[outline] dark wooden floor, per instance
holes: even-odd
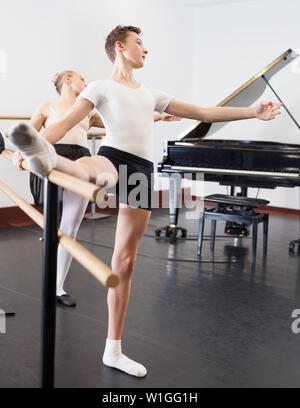
[[[256,267],[250,263],[251,239],[243,239],[241,248],[234,247],[232,239],[218,238],[215,251],[215,260],[234,260],[234,263],[208,263],[190,262],[196,259],[196,241],[190,239],[173,244],[153,238],[155,227],[168,224],[167,210],[155,210],[139,251],[123,341],[124,352],[146,366],[149,374],[143,379],[134,378],[103,365],[101,359],[106,337],[106,290],[77,263],[73,262],[66,287],[79,303],[75,309],[57,308],[56,387],[171,387],[300,387],[300,334],[293,334],[291,330],[293,309],[300,308],[300,258],[288,254],[288,241],[299,237],[299,220],[271,216],[269,231],[269,251],[266,265],[262,261],[262,243],[260,226]],[[41,269],[41,230],[34,225],[20,228],[10,227],[0,228],[0,252],[1,258],[0,291],[1,307],[6,310],[13,307],[17,316],[7,319],[7,334],[0,334],[0,387],[39,387]],[[83,222],[78,237],[81,243],[109,264],[112,253],[116,216],[107,219]],[[197,221],[184,219],[182,211],[180,224],[187,226],[189,236],[197,234]],[[204,242],[203,259],[209,259],[208,242]],[[223,236],[224,224],[217,228],[217,233]],[[176,256],[178,261],[171,260]]]

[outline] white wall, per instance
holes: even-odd
[[[193,10],[194,38],[194,49],[193,102],[208,106],[217,104],[289,48],[300,50],[300,28],[299,24],[300,6],[299,0],[222,0],[203,0],[189,2]],[[284,110],[281,116],[270,122],[263,122],[255,120],[234,122],[228,124],[209,138],[243,139],[272,141],[291,143],[300,145],[300,133]],[[270,81],[272,85],[284,101],[300,125],[300,73],[298,60],[296,71],[289,65],[276,74]],[[270,200],[272,205],[299,209],[299,188],[278,188],[274,190],[261,190],[258,196]],[[226,192],[225,188],[213,183],[206,183],[205,188],[206,195],[215,192]],[[274,99],[274,95],[270,91],[266,91],[260,100]],[[256,197],[257,190],[250,189],[249,194]]]
[[[97,79],[106,78],[110,73],[111,65],[104,51],[104,41],[107,34],[118,24],[130,24],[140,26],[143,31],[143,40],[150,53],[142,72],[136,72],[137,79],[185,100],[191,99],[192,91],[192,16],[193,10],[184,6],[184,2],[177,0],[108,0],[104,1],[94,0],[53,0],[48,2],[37,0],[0,0],[0,49],[5,50],[7,55],[7,74],[0,76],[0,115],[30,115],[37,104],[45,100],[54,100],[56,96],[51,80],[55,72],[67,69],[77,70],[83,74],[88,82]],[[4,159],[0,159],[0,178],[26,199],[32,202],[28,187],[28,175],[17,171]],[[155,127],[156,146],[155,157],[157,161],[161,159],[164,138],[175,138],[178,133],[187,126],[187,120],[179,123],[158,123]],[[14,205],[0,193],[0,207]],[[12,122],[0,121],[0,131],[7,131]]]
[[[37,104],[45,100],[54,100],[56,96],[51,80],[54,73],[66,69],[73,69],[82,73],[88,81],[108,77],[111,65],[104,51],[104,40],[109,31],[118,24],[131,24],[143,27],[143,40],[149,51],[149,57],[143,70],[136,72],[137,79],[170,93],[178,98],[207,106],[216,104],[288,48],[300,48],[298,18],[300,10],[300,3],[296,0],[174,0],[84,0],[53,0],[49,2],[37,0],[0,0],[0,49],[5,50],[7,55],[7,73],[0,75],[0,115],[30,115]],[[284,113],[281,118],[269,123],[252,121],[238,122],[226,125],[217,137],[286,141],[300,144],[299,134]],[[300,122],[300,104],[297,91],[300,87],[300,75],[293,74],[289,67],[272,78],[272,84],[283,98],[294,115]],[[0,159],[0,179],[6,182],[27,200],[32,202],[28,187],[28,175],[17,171],[5,159]],[[156,148],[155,161],[161,160],[163,139],[175,139],[179,133],[190,125],[190,121],[184,120],[179,123],[159,123],[155,125]],[[298,189],[262,190],[259,196],[269,199],[272,205],[299,209]],[[213,183],[206,183],[206,194],[225,189]],[[0,207],[14,205],[0,193]],[[0,121],[0,131],[7,131],[12,122]]]

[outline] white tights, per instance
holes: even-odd
[[[60,227],[61,230],[74,239],[75,239],[80,225],[84,216],[88,204],[88,200],[65,189],[63,191],[63,209]],[[60,245],[58,246],[57,261],[57,290],[56,294],[60,296],[66,293],[63,288],[65,280],[69,270],[72,260],[72,256]],[[4,137],[5,144],[5,148],[9,151],[13,152],[17,150],[15,145],[10,142],[11,141]]]
[[[80,225],[84,216],[88,204],[88,200],[68,190],[64,189],[63,194],[63,201],[62,199],[63,207],[62,218],[61,220],[60,229],[65,233],[74,239],[75,239]],[[57,290],[56,294],[60,296],[66,293],[63,288],[65,280],[69,270],[72,260],[72,256],[60,245],[58,246],[57,261]]]

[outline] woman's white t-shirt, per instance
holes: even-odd
[[[106,136],[100,146],[109,146],[130,153],[148,160],[153,161],[153,134],[154,112],[162,113],[167,108],[172,97],[165,93],[141,84],[139,88],[134,89],[126,86],[113,80],[99,80],[91,83],[83,90],[79,96],[92,102],[95,108],[99,113],[103,121],[106,131]]]

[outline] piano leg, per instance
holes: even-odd
[[[173,239],[177,238],[177,232],[181,230],[181,237],[185,238],[187,234],[187,230],[183,228],[177,226],[179,213],[179,208],[181,208],[182,201],[181,200],[181,190],[182,180],[180,174],[174,174],[169,177],[170,182],[169,191],[169,216],[170,224],[167,226],[157,229],[156,229],[155,233],[156,237],[161,235],[161,231],[165,231],[165,236],[169,238]]]
[[[268,228],[269,218],[269,214],[266,213],[265,216],[265,220],[263,222],[263,256],[266,257],[267,253],[268,235]]]
[[[254,220],[252,227],[252,261],[254,262],[256,258],[257,240],[258,223],[255,221]]]
[[[170,227],[173,228],[177,226],[178,220],[179,210],[179,206],[181,202],[181,185],[182,183],[181,176],[177,177],[170,176],[169,201],[169,209]]]

